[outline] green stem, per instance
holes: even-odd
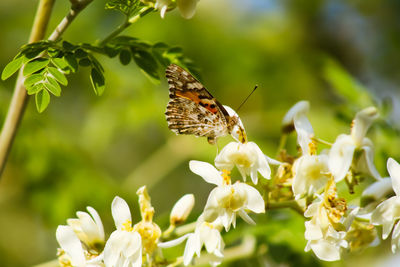
[[[192,222],[194,223],[187,224],[176,228],[175,231],[175,232],[177,236],[181,236],[187,233],[193,232],[195,229],[196,227],[196,223],[198,222]]]
[[[286,145],[288,134],[286,133],[282,133],[281,137],[280,138],[279,146],[277,152],[276,158],[279,159],[280,154],[282,150],[283,150]]]
[[[318,138],[314,137],[313,136],[312,140],[318,143],[323,144],[327,146],[331,147],[333,144]]]
[[[21,122],[28,99],[28,95],[24,86],[24,77],[22,73],[22,67],[17,78],[16,84],[10,105],[0,136],[0,177],[4,170],[7,159],[20,122]],[[54,4],[55,0],[41,0],[39,4],[29,39],[29,43],[36,42],[44,38],[48,23],[50,19],[51,11]],[[70,11],[59,24],[48,39],[52,41],[58,40],[74,19],[86,6],[90,4],[93,0],[71,1],[72,5]]]
[[[163,238],[168,238],[175,229],[177,227],[174,225],[170,224],[170,225],[167,230],[164,231],[162,235]]]
[[[18,76],[9,108],[0,135],[0,177],[4,170],[7,159],[20,122],[24,113],[28,98],[28,96],[23,83],[24,81],[24,77],[21,69]],[[55,0],[40,0],[32,28],[29,40],[29,44],[43,39],[50,19],[51,13]]]
[[[277,209],[290,208],[297,212],[301,215],[303,216],[304,215],[304,211],[299,205],[296,201],[292,200],[288,201],[276,202],[267,202],[266,206],[266,210]]]
[[[71,7],[68,13],[58,25],[56,28],[52,33],[48,39],[49,40],[53,41],[57,41],[68,27],[81,11],[89,5],[93,0],[77,1],[73,1],[71,0]]]
[[[149,12],[154,8],[150,6],[146,6],[141,9],[138,14],[130,18],[128,18],[112,32],[100,42],[100,46],[102,46],[104,45],[112,39],[117,36],[123,31],[131,25],[137,21],[142,17],[149,13]]]
[[[168,267],[174,267],[182,265],[183,261],[183,257],[178,257],[175,262],[174,262],[170,264],[166,266]]]

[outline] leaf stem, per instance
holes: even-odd
[[[71,1],[71,7],[68,13],[57,26],[56,28],[49,37],[48,40],[55,41],[57,41],[65,31],[71,23],[83,9],[93,1],[94,0],[87,0],[85,1]]]
[[[118,35],[132,24],[139,20],[142,17],[150,12],[153,8],[154,7],[149,6],[145,6],[134,16],[130,18],[128,18],[112,32],[100,42],[100,46],[102,46]]]
[[[0,178],[3,173],[8,156],[19,125],[22,119],[26,105],[27,105],[28,97],[24,84],[24,77],[22,73],[22,68],[19,72],[11,101],[0,136]],[[36,42],[44,38],[55,0],[40,0],[39,5],[37,10],[29,39],[29,43]],[[79,13],[89,4],[94,0],[83,0],[81,1],[71,1],[72,5],[70,10],[64,19],[59,24],[49,38],[49,40],[55,41],[60,37]]]

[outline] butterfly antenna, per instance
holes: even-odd
[[[236,110],[237,113],[239,110],[249,98],[254,92],[258,87],[258,85],[255,85],[254,89],[252,91],[246,98],[239,106]]]

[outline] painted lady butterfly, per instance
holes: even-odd
[[[237,114],[229,107],[221,105],[205,88],[202,84],[198,81],[188,72],[175,64],[170,64],[166,70],[166,76],[169,84],[170,98],[166,112],[166,117],[169,129],[178,134],[192,134],[196,136],[205,136],[210,144],[215,144],[217,138],[230,134],[236,139],[243,143],[247,142],[244,128]]]

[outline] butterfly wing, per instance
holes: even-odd
[[[169,85],[170,95],[170,100],[167,106],[166,116],[169,128],[177,134],[192,134],[196,136],[203,136],[207,137],[211,144],[217,137],[223,136],[229,133],[227,122],[229,119],[229,115],[222,105],[207,91],[202,84],[198,81],[189,73],[177,65],[173,64],[166,69],[166,75]]]

